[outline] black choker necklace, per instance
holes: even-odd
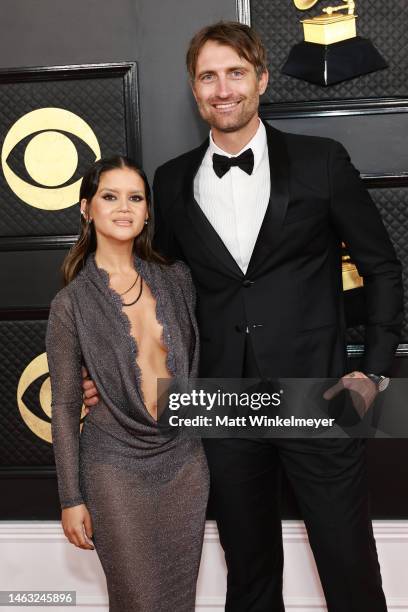
[[[131,306],[135,304],[140,298],[142,294],[143,286],[143,279],[144,278],[140,277],[140,289],[139,293],[137,297],[134,301],[130,303],[126,303],[122,302],[122,305],[125,306]],[[121,295],[121,296],[128,292],[136,283],[138,278],[139,278],[139,274],[138,274],[135,282],[130,289],[129,289],[125,292],[119,295]]]
[[[124,292],[119,294],[121,296],[122,296],[129,292],[135,285],[136,284],[139,277],[139,273],[137,273],[136,278],[134,282],[129,289]]]

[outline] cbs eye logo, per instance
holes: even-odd
[[[70,184],[66,185],[76,172],[78,165],[78,153],[75,144],[64,132],[69,133],[85,142],[95,155],[95,161],[101,157],[100,147],[96,136],[92,129],[81,117],[65,109],[52,107],[38,109],[25,114],[14,123],[5,137],[1,153],[1,163],[5,178],[11,190],[25,203],[36,208],[46,210],[60,210],[78,203],[81,178]],[[9,155],[20,141],[34,134],[26,146],[24,156],[24,166],[27,173],[38,184],[34,185],[19,177],[9,164]]]
[[[33,413],[27,406],[23,398],[25,393],[31,384],[48,373],[48,365],[46,353],[42,353],[33,359],[24,370],[20,378],[17,389],[17,403],[22,419],[29,429],[37,436],[48,443],[52,444],[51,421],[51,388],[50,377],[45,378],[41,385],[39,392],[39,400],[40,406],[43,412],[48,418],[45,420]],[[84,405],[81,412],[81,420],[84,416]],[[79,429],[82,430],[82,422]]]

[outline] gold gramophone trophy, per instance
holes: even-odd
[[[355,6],[354,0],[344,0],[342,5],[324,7],[322,15],[302,20],[304,33],[304,41],[295,45],[291,50],[287,59],[281,73],[323,86],[327,86],[387,67],[387,63],[369,39],[357,36]],[[293,0],[297,9],[306,10],[314,6],[319,0]]]
[[[359,274],[356,266],[351,259],[346,246],[343,242],[342,244],[342,270],[343,290],[346,291],[357,289],[363,286],[363,278]]]
[[[364,324],[366,319],[366,310],[364,286],[363,278],[360,276],[356,266],[352,260],[348,249],[346,245],[342,242],[342,276],[344,307],[346,322],[347,327],[352,327]]]

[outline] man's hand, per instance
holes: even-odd
[[[83,396],[84,405],[85,404],[84,413],[86,416],[89,412],[91,407],[97,404],[100,399],[95,385],[93,381],[89,378],[89,374],[84,365],[81,369],[83,378],[82,382]]]
[[[362,419],[374,401],[378,393],[378,390],[374,382],[363,373],[358,371],[354,371],[344,376],[332,387],[327,390],[323,395],[324,399],[329,400],[333,398],[345,389],[349,391],[354,407]]]
[[[63,509],[61,520],[63,529],[65,535],[71,543],[80,548],[88,550],[93,550],[94,546],[91,539],[93,532],[91,516],[85,504],[81,504],[73,507]]]

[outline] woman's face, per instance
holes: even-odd
[[[86,212],[86,200],[81,200],[81,211],[85,213],[86,217],[93,220],[96,234],[120,241],[133,240],[141,233],[148,218],[148,207],[143,179],[138,174],[135,170],[126,167],[107,171],[101,174],[97,191],[89,203],[88,212]]]

